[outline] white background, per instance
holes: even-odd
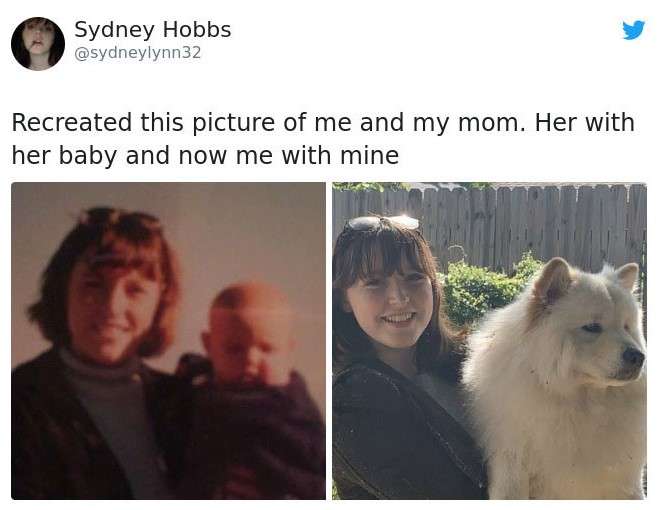
[[[463,181],[636,181],[649,183],[649,251],[651,268],[656,254],[655,185],[659,159],[658,100],[659,22],[657,1],[582,1],[342,2],[169,2],[58,2],[35,1],[3,7],[0,40],[6,42],[2,59],[4,188],[1,225],[3,238],[10,244],[10,183],[16,181],[289,181],[304,180]],[[123,113],[129,111],[209,112],[294,115],[302,111],[323,114],[360,114],[517,115],[528,129],[523,133],[469,135],[452,132],[442,137],[412,133],[301,135],[227,136],[207,135],[194,140],[180,136],[114,135],[93,137],[93,144],[130,146],[137,144],[244,145],[276,149],[280,145],[306,144],[392,146],[401,152],[400,164],[392,167],[286,167],[275,165],[257,168],[213,167],[198,168],[116,167],[109,171],[88,167],[10,167],[11,143],[34,147],[63,143],[64,137],[10,134],[11,111],[39,114]],[[154,47],[200,44],[204,57],[202,61],[77,63],[73,58],[74,47],[145,46],[116,39],[90,43],[72,38],[74,21],[161,24],[164,19],[212,21],[233,26],[231,39],[184,41],[151,39]],[[18,23],[29,16],[46,16],[59,24],[68,40],[63,61],[48,71],[36,73],[18,67],[9,50],[10,34]],[[635,133],[590,134],[583,132],[543,134],[532,132],[535,111],[569,115],[596,114],[604,112],[625,112],[635,117]],[[653,501],[657,485],[654,470],[657,421],[656,378],[654,374],[654,317],[657,280],[650,270],[649,323],[650,378],[649,495]],[[5,287],[0,308],[10,338],[10,274],[9,249],[2,254]],[[645,32],[635,41],[624,41],[621,22],[645,19]],[[9,373],[4,389],[3,443],[9,451]],[[89,134],[67,135],[68,144],[92,144]],[[9,498],[9,461],[3,464],[4,497]],[[4,356],[9,366],[10,344],[5,341]],[[598,508],[619,505],[598,503]]]

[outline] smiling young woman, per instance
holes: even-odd
[[[463,396],[457,384],[463,337],[452,328],[444,314],[441,285],[436,274],[436,265],[428,245],[418,230],[418,221],[405,217],[363,217],[350,220],[338,237],[333,257],[333,476],[340,499],[477,499],[486,497],[486,482],[481,455],[468,432],[463,409]]]
[[[179,276],[174,256],[157,219],[147,214],[110,208],[94,208],[84,212],[76,225],[64,239],[43,272],[40,298],[28,310],[29,318],[38,325],[45,339],[53,343],[53,348],[14,370],[12,374],[12,497],[16,499],[158,499],[171,497],[183,454],[186,388],[173,377],[155,371],[143,364],[140,358],[160,354],[173,340],[175,315],[179,293]]]

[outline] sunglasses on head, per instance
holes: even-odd
[[[130,224],[139,226],[147,229],[151,231],[161,231],[161,224],[157,217],[141,212],[129,212],[119,208],[101,207],[97,207],[83,211],[79,217],[79,224],[87,226],[108,226],[121,224]]]
[[[405,215],[401,215],[399,216],[388,217],[380,216],[365,216],[349,219],[346,224],[351,229],[357,231],[366,231],[373,230],[379,227],[383,224],[390,224],[403,229],[411,230],[415,230],[419,228],[419,220]]]

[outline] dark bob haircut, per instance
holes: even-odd
[[[387,275],[402,271],[405,261],[415,270],[428,276],[431,282],[433,298],[433,311],[431,320],[416,344],[415,359],[418,370],[423,371],[438,367],[444,354],[449,367],[456,365],[454,355],[461,352],[464,333],[459,332],[450,324],[443,310],[443,296],[441,284],[437,277],[435,260],[427,243],[419,231],[399,225],[382,216],[375,227],[365,230],[355,230],[347,224],[338,237],[334,249],[332,264],[333,289],[332,330],[333,352],[333,371],[337,372],[356,359],[375,356],[371,342],[366,334],[360,327],[352,313],[344,311],[342,304],[346,290],[359,280],[368,280],[371,275],[383,273]]]
[[[65,40],[63,34],[58,25],[46,18],[40,17],[34,17],[26,20],[17,26],[13,33],[11,41],[11,46],[13,54],[16,59],[23,67],[30,68],[31,60],[30,54],[24,44],[22,35],[24,30],[29,24],[42,23],[47,27],[52,27],[54,34],[53,44],[50,49],[48,61],[49,65],[54,66],[60,60],[63,55],[65,47]]]
[[[163,352],[173,341],[176,314],[179,296],[179,272],[175,256],[164,236],[158,219],[148,214],[98,206],[83,212],[77,224],[65,238],[49,262],[42,275],[39,300],[28,308],[28,318],[37,324],[45,338],[56,345],[69,345],[71,340],[67,317],[68,288],[73,267],[79,261],[84,260],[93,272],[110,267],[118,269],[137,270],[147,278],[159,282],[161,286],[160,300],[150,329],[145,335],[137,352],[142,356],[151,356]]]

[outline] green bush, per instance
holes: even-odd
[[[514,266],[514,274],[509,276],[476,266],[470,266],[464,262],[450,263],[448,273],[443,279],[446,303],[446,310],[453,323],[460,326],[469,325],[480,318],[489,310],[507,305],[515,298],[529,280],[542,266],[543,262],[536,260],[529,252],[524,254],[519,263]]]
[[[530,252],[526,252],[522,257],[518,264],[514,265],[514,273],[513,278],[519,279],[523,287],[530,279],[533,276],[541,269],[545,262],[534,258]]]
[[[401,182],[333,182],[333,189],[347,191],[377,191],[382,192],[386,190],[391,190],[395,191],[400,190],[408,190],[411,188],[408,184]]]
[[[485,189],[489,187],[491,183],[487,182],[478,182],[472,181],[470,182],[459,182],[455,183],[458,184],[463,187],[468,189],[472,188],[479,189]]]

